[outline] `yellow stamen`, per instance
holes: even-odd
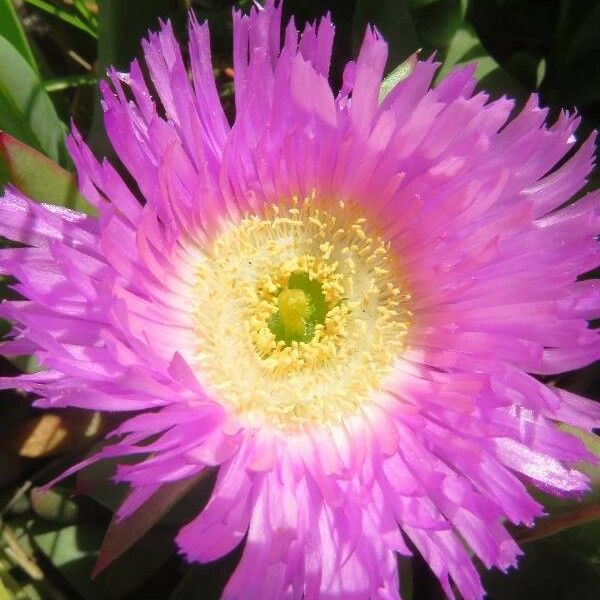
[[[264,214],[248,216],[221,233],[198,259],[195,322],[198,339],[197,352],[191,359],[201,380],[219,402],[251,423],[273,426],[287,431],[305,428],[314,424],[332,424],[361,409],[373,393],[383,388],[394,361],[403,350],[411,314],[408,305],[410,299],[388,243],[377,236],[365,218],[344,202],[329,203],[328,211],[318,209],[314,197],[266,208]]]

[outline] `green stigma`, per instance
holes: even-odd
[[[300,336],[304,335],[307,319],[309,315],[309,301],[305,292],[300,289],[292,289],[286,288],[278,295],[278,303],[280,319],[285,331],[291,335],[296,335]]]
[[[278,310],[269,321],[269,328],[278,341],[282,341],[289,345],[294,341],[301,342],[308,342],[313,338],[316,325],[324,323],[327,313],[327,306],[320,281],[311,280],[307,272],[295,272],[290,275],[287,286],[281,290],[277,298]]]

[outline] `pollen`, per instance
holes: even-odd
[[[193,310],[197,347],[191,361],[200,380],[216,399],[248,424],[260,426],[269,425],[287,431],[335,423],[358,411],[378,393],[383,391],[395,359],[403,352],[410,323],[410,298],[389,243],[377,235],[366,218],[347,202],[328,203],[328,209],[318,207],[315,197],[268,206],[262,214],[250,214],[223,229],[206,249],[197,253],[196,280],[197,307]]]

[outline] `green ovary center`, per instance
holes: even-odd
[[[315,280],[311,280],[307,272],[294,272],[290,276],[286,287],[279,292],[277,299],[278,310],[269,320],[268,325],[270,330],[278,341],[283,341],[287,346],[293,342],[308,342],[314,337],[316,325],[324,323],[328,309],[324,296],[321,283]]]
[[[303,336],[306,328],[306,324],[309,313],[309,302],[306,293],[298,289],[285,289],[278,295],[278,303],[280,319],[286,334],[293,335]]]

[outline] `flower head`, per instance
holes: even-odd
[[[142,44],[155,95],[151,93],[137,61],[126,74],[112,71],[102,89],[106,129],[115,150],[134,183],[128,186],[109,162],[97,162],[75,129],[68,143],[83,193],[98,211],[98,218],[35,203],[9,188],[0,203],[0,233],[26,246],[0,251],[0,266],[19,280],[16,288],[26,300],[4,302],[1,313],[16,322],[13,338],[3,345],[5,355],[35,353],[46,370],[1,382],[37,393],[41,407],[74,406],[103,411],[131,411],[97,457],[145,454],[145,460],[120,466],[117,477],[132,487],[118,514],[126,518],[166,483],[220,467],[209,504],[179,532],[177,543],[188,561],[217,560],[244,541],[243,557],[225,589],[224,598],[399,598],[396,553],[409,555],[408,539],[426,559],[451,598],[451,580],[466,600],[482,598],[483,592],[470,552],[489,568],[514,566],[520,550],[505,529],[505,522],[531,524],[543,509],[529,494],[525,482],[557,494],[585,491],[587,478],[569,465],[590,458],[581,441],[556,427],[562,421],[588,430],[599,423],[596,404],[539,382],[534,376],[578,368],[599,357],[600,341],[585,321],[600,315],[597,283],[577,278],[598,264],[599,196],[597,192],[560,209],[583,184],[592,166],[593,136],[556,169],[573,145],[578,118],[564,113],[549,128],[534,96],[511,121],[512,101],[475,93],[472,67],[458,68],[430,89],[437,66],[433,61],[417,62],[411,74],[380,101],[387,44],[369,28],[356,62],[346,65],[342,89],[335,96],[327,80],[333,37],[329,16],[301,33],[289,22],[280,41],[280,7],[269,1],[246,16],[234,12],[235,122],[230,126],[220,104],[211,68],[208,28],[190,17],[191,83],[169,23]]]

